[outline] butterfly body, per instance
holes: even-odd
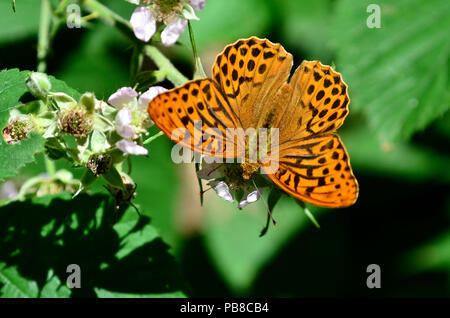
[[[249,179],[260,170],[288,194],[307,202],[326,207],[344,207],[354,203],[358,195],[358,185],[350,166],[349,156],[339,136],[334,133],[342,124],[348,113],[349,98],[346,85],[339,74],[330,67],[315,61],[303,61],[290,78],[293,57],[279,44],[274,44],[267,40],[252,37],[245,40],[240,40],[228,46],[218,55],[212,70],[212,78],[194,80],[158,96],[148,104],[148,112],[155,124],[170,137],[178,127],[186,130],[188,138],[172,139],[193,150],[208,156],[226,159],[240,159],[243,179]]]

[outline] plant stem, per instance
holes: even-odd
[[[160,132],[159,132],[156,134],[150,137],[143,142],[143,145],[149,144],[150,143],[156,139],[164,134],[161,130]]]
[[[164,70],[166,73],[167,79],[172,82],[175,86],[179,86],[183,84],[189,80],[175,68],[168,58],[161,53],[157,48],[151,45],[144,45],[144,53],[155,62],[159,69]]]
[[[49,46],[49,33],[51,21],[51,7],[50,0],[41,0],[40,24],[39,25],[38,40],[37,57],[38,61],[37,72],[45,72],[47,67],[46,60],[48,52]]]
[[[45,163],[46,171],[49,176],[49,177],[53,177],[55,175],[56,171],[56,169],[55,162],[46,155],[44,155],[45,161]]]
[[[193,78],[195,79],[200,78],[205,78],[206,76],[200,59],[197,52],[194,36],[194,33],[192,29],[191,23],[188,19],[188,27],[192,49],[194,57],[195,63],[195,69]]]
[[[87,11],[88,11],[92,14],[96,14],[106,23],[116,28],[121,32],[128,38],[133,42],[137,44],[141,42],[135,37],[131,26],[129,22],[113,11],[107,7],[95,0],[84,0],[83,5]]]

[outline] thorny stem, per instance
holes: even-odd
[[[156,139],[164,134],[161,130],[160,132],[159,132],[156,134],[150,137],[143,142],[143,145],[149,144],[150,143]]]
[[[45,72],[47,67],[46,62],[49,46],[49,33],[51,21],[51,9],[50,0],[41,0],[40,24],[39,25],[38,40],[37,57],[38,61],[37,72]]]

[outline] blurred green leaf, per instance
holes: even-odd
[[[0,1],[0,12],[2,12],[2,17],[0,20],[0,44],[5,44],[18,41],[27,37],[36,35],[38,30],[40,6],[40,1],[32,0],[20,0],[16,5],[16,13],[12,10],[10,1]]]
[[[91,30],[82,30],[87,34],[81,39],[81,44],[78,49],[73,51],[65,60],[63,68],[56,72],[57,77],[68,83],[73,87],[82,92],[88,91],[95,92],[97,99],[106,99],[114,92],[121,87],[126,86],[130,86],[128,69],[129,61],[128,55],[131,56],[130,43],[120,36],[120,33],[106,25],[99,23]]]
[[[344,0],[337,2],[332,26],[333,34],[332,43],[337,52],[337,65],[345,80],[349,85],[349,90],[352,100],[351,107],[365,112],[371,126],[382,141],[394,141],[410,137],[415,131],[423,129],[432,121],[442,115],[450,106],[450,93],[448,79],[450,45],[448,39],[450,4],[447,0],[409,0],[395,1],[385,0],[377,2],[381,9],[381,28],[368,28],[366,21],[370,14],[366,10],[371,1],[361,1]]]
[[[263,268],[278,252],[281,247],[300,231],[308,227],[314,226],[301,210],[293,199],[289,197],[283,197],[277,204],[276,214],[277,226],[269,228],[265,236],[259,238],[259,232],[266,219],[266,210],[263,203],[259,201],[246,207],[242,211],[214,195],[205,196],[205,212],[208,221],[205,231],[206,244],[218,271],[220,272],[231,289],[238,294],[244,293],[251,288],[253,282]],[[320,211],[313,208],[313,211]]]
[[[183,298],[187,296],[182,292],[165,293],[159,294],[139,294],[123,293],[113,292],[99,288],[95,288],[96,295],[100,298]]]
[[[404,142],[393,144],[388,143],[380,144],[377,138],[366,127],[358,126],[339,133],[348,149],[352,166],[357,178],[360,170],[371,175],[375,174],[387,176],[393,176],[407,180],[415,180],[419,181],[434,180],[438,180],[444,183],[450,183],[450,170],[448,169],[450,157],[444,154],[439,153],[430,147],[415,145],[410,143]]]
[[[161,137],[145,147],[149,149],[149,157],[137,156],[133,156],[132,161],[132,171],[131,175],[137,186],[136,191],[137,195],[134,201],[142,210],[141,213],[152,218],[154,224],[158,229],[161,235],[174,251],[180,246],[181,239],[176,218],[178,214],[177,208],[179,189],[175,165],[171,159],[170,150],[172,146],[172,142],[166,138]],[[157,129],[152,129],[151,136]]]

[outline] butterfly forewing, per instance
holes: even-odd
[[[165,134],[181,144],[193,150],[208,156],[227,158],[228,157],[234,158],[235,154],[232,151],[229,155],[226,150],[227,143],[233,143],[233,141],[227,141],[227,128],[231,128],[238,127],[238,119],[215,83],[208,79],[201,79],[188,82],[182,86],[161,94],[156,97],[149,103],[148,108],[149,115],[155,123]],[[184,135],[180,137],[178,132],[180,132]],[[183,132],[184,128],[189,133]]]
[[[292,56],[284,50],[280,44],[274,44],[267,40],[262,40],[254,37],[244,40],[240,40],[233,44],[226,47],[223,52],[219,54],[212,69],[212,75],[214,80],[219,84],[231,107],[237,115],[243,128],[258,128],[259,119],[263,117],[273,105],[273,100],[279,88],[287,81],[292,65]]]
[[[298,139],[314,135],[325,134],[336,131],[342,124],[348,112],[349,97],[347,93],[347,85],[343,82],[340,74],[336,72],[329,66],[322,65],[319,61],[303,61],[294,74],[290,82],[291,90],[291,94],[288,100],[287,106],[281,118],[280,125],[280,139],[284,142],[294,139]]]

